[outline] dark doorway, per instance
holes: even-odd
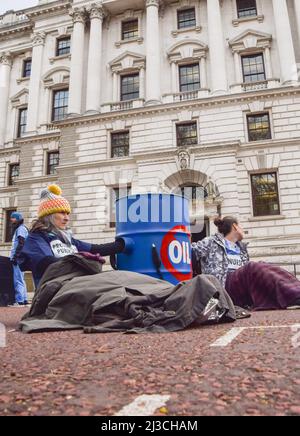
[[[204,227],[202,231],[197,233],[198,232],[192,232],[192,243],[195,242],[201,241],[202,240],[208,236],[209,236],[209,220],[207,219],[205,219],[205,223]]]

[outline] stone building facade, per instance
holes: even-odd
[[[215,233],[213,218],[219,213],[238,216],[247,233],[252,255],[256,259],[266,258],[273,262],[300,262],[300,86],[298,72],[300,53],[300,2],[296,0],[260,0],[252,1],[220,0],[106,0],[100,2],[82,0],[40,1],[38,6],[15,12],[9,11],[0,18],[0,249],[3,256],[9,252],[9,229],[7,224],[10,212],[15,209],[23,211],[27,225],[35,218],[41,187],[57,181],[73,206],[72,227],[77,238],[98,243],[111,240],[115,236],[113,203],[120,183],[124,192],[176,192],[183,187],[189,187],[193,199],[204,194],[206,226],[203,232],[195,231],[194,239]]]

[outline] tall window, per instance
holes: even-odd
[[[134,19],[136,20],[133,20],[122,22],[122,40],[126,40],[138,37],[139,36],[138,29],[138,19]]]
[[[188,8],[190,9],[178,10],[177,13],[178,29],[183,29],[193,27],[197,26],[196,25],[196,21],[195,8]]]
[[[266,216],[279,215],[280,213],[279,193],[278,188],[277,173],[266,173],[264,174],[257,174],[251,175],[252,194],[253,200],[253,212],[254,216]]]
[[[4,238],[5,236],[5,241],[3,242],[7,243],[11,242],[13,237],[13,227],[11,222],[10,221],[11,215],[12,213],[18,211],[15,209],[10,209],[5,211],[5,233]]]
[[[24,59],[23,65],[23,69],[22,76],[23,78],[30,77],[31,73],[32,60],[30,59],[26,59],[25,61]]]
[[[264,114],[248,115],[247,118],[248,131],[249,141],[257,141],[262,140],[271,139],[271,131],[269,114],[267,113],[262,113]]]
[[[190,204],[190,211],[191,215],[196,215],[200,212],[201,204],[208,195],[207,190],[203,186],[193,185],[185,185],[180,188],[180,189],[182,197],[184,197],[188,199]]]
[[[118,199],[131,194],[131,186],[126,186],[128,187],[120,188],[112,188],[111,191],[111,198],[110,217],[110,227],[113,228],[116,226],[116,202]]]
[[[177,136],[177,146],[180,146],[178,147],[197,145],[198,141],[197,128],[197,122],[190,122],[192,123],[177,124],[176,128]]]
[[[129,133],[127,130],[126,132],[122,132],[114,133],[111,134],[111,157],[114,158],[121,157],[125,157],[129,155]]]
[[[48,152],[47,155],[47,175],[55,175],[57,172],[57,168],[59,164],[59,152],[57,151],[53,152]]]
[[[180,87],[180,92],[182,92],[195,91],[200,89],[200,77],[199,64],[193,64],[191,65],[187,65],[181,66],[179,67]]]
[[[138,99],[139,97],[139,74],[137,73],[135,74],[128,75],[124,76],[121,76],[121,101],[131,100]]]
[[[197,185],[185,185],[180,188],[180,192],[183,197],[188,198],[188,200],[194,202],[192,201],[202,200],[206,198],[207,198],[208,194],[207,190],[205,187]]]
[[[192,242],[196,242],[205,238],[209,233],[209,222],[206,221],[202,223],[204,203],[205,200],[208,196],[208,192],[206,188],[202,186],[195,184],[187,184],[183,185],[176,190],[176,194],[180,195],[188,199],[189,203],[189,210],[190,216],[192,220],[191,223],[194,227],[193,226],[193,231],[191,236]],[[197,223],[197,217],[200,220]]]
[[[23,109],[19,109],[18,126],[17,138],[18,137],[22,137],[26,131],[27,121],[27,108],[21,108]]]
[[[19,163],[14,163],[16,164],[10,164],[8,170],[8,185],[11,186],[15,185],[16,182],[19,176],[19,173],[20,167]]]
[[[65,89],[63,90],[54,91],[53,96],[52,118],[52,121],[58,121],[63,119],[66,117],[68,109],[68,104],[69,90]]]
[[[244,83],[247,83],[266,80],[265,67],[264,63],[263,54],[261,53],[259,54],[258,54],[242,56],[242,61],[243,73]]]
[[[56,52],[56,56],[58,56],[65,55],[70,53],[71,44],[71,40],[70,37],[63,37],[65,38],[61,38],[57,39]]]
[[[243,18],[248,17],[257,16],[257,9],[256,0],[237,0],[237,6],[238,18]]]

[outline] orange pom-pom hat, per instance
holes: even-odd
[[[41,202],[38,211],[38,218],[40,218],[61,212],[71,213],[71,208],[69,203],[62,195],[62,191],[60,187],[54,184],[49,186],[41,192]]]

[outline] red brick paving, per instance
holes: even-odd
[[[191,329],[176,333],[164,334],[126,335],[117,333],[86,335],[79,331],[26,335],[19,332],[7,333],[7,348],[0,348],[0,415],[112,415],[142,394],[166,394],[172,396],[166,407],[169,415],[300,415],[300,386],[299,367],[300,347],[294,348],[291,341],[292,335],[291,329],[246,330],[226,348],[211,348],[210,344],[234,327],[261,325],[291,325],[300,322],[300,311],[253,313],[252,318],[229,324]],[[0,321],[6,325],[8,331],[15,328],[25,309],[13,308],[0,308]]]

